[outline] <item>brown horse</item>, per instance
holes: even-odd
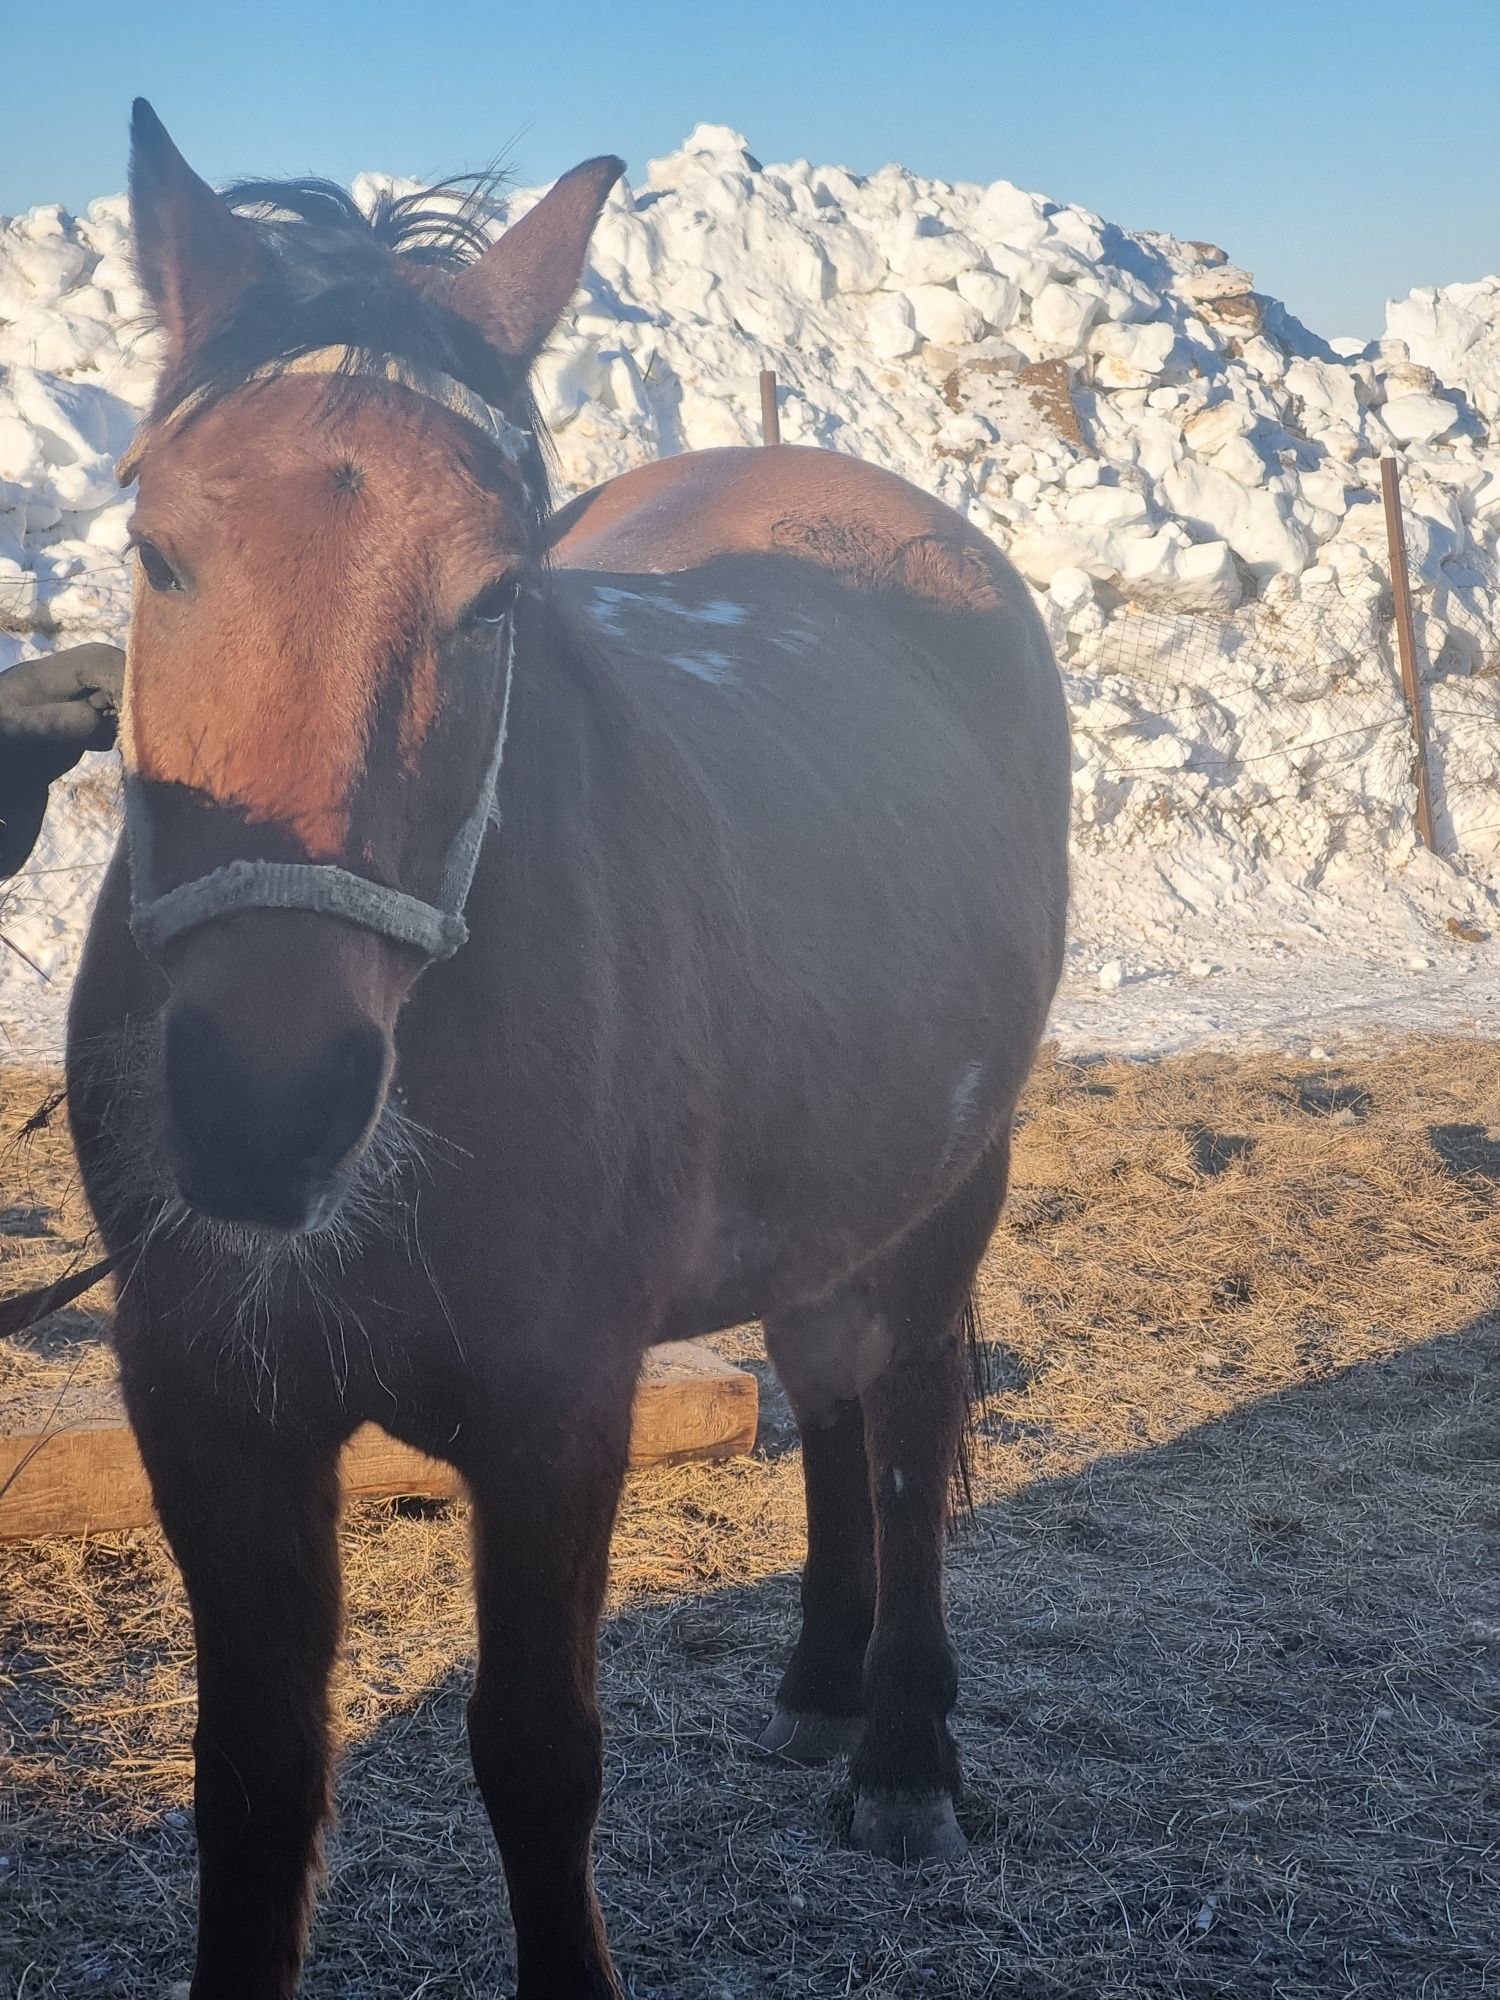
[[[122,726],[130,835],[102,893],[70,1022],[71,1111],[90,1195],[120,1276],[117,1340],[126,1401],[196,1621],[200,1908],[195,2000],[289,1996],[299,1975],[328,1782],[326,1687],[338,1629],[338,1449],[366,1419],[458,1468],[473,1498],[479,1643],[469,1742],[508,1881],[525,2000],[618,1995],[590,1873],[602,1768],[594,1648],[637,1369],[648,1346],[758,1317],[802,1428],[809,1523],[802,1626],[764,1742],[794,1759],[852,1750],[856,1843],[896,1860],[960,1853],[941,1546],[965,1403],[965,1299],[1005,1191],[1010,1124],[1060,969],[1066,893],[1067,732],[1057,673],[1027,590],[991,546],[950,511],[880,470],[815,450],[716,451],[649,465],[551,515],[526,371],[573,294],[616,160],[583,165],[488,249],[473,226],[397,202],[369,220],[319,184],[212,193],[138,105],[131,177],[138,260],[169,342],[158,402],[136,452],[138,580]]]

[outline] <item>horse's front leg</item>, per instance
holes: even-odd
[[[460,1463],[473,1497],[479,1662],[467,1718],[473,1764],[500,1850],[509,1890],[518,1961],[517,2000],[620,2000],[592,1880],[591,1842],[602,1789],[602,1731],[596,1696],[597,1627],[607,1578],[609,1542],[627,1457],[636,1357],[578,1357],[568,1375],[508,1384],[492,1430],[466,1421],[464,1432],[475,1439]]]
[[[337,1438],[315,1444],[244,1416],[234,1418],[177,1373],[137,1364],[123,1369],[127,1403],[166,1534],[183,1574],[192,1610],[197,1649],[198,1717],[195,1739],[195,1806],[199,1853],[198,1945],[191,2000],[290,2000],[302,1963],[328,1792],[327,1688],[339,1622]]]

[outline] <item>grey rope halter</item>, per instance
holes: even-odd
[[[450,957],[469,937],[464,911],[487,826],[498,819],[496,795],[508,730],[515,649],[515,611],[504,620],[505,661],[500,713],[494,742],[477,797],[445,853],[436,900],[430,903],[331,863],[236,860],[165,891],[155,892],[149,827],[128,769],[125,788],[133,935],[146,954],[158,958],[170,940],[217,917],[251,909],[301,910],[334,916],[417,950],[430,961]],[[496,409],[455,379],[397,358],[346,346],[321,349],[261,369],[251,381],[285,373],[360,374],[391,381],[443,406],[483,432],[511,460],[519,457],[529,439]],[[206,400],[201,392],[188,398],[138,437],[116,469],[121,484],[133,479],[152,436],[181,423]]]

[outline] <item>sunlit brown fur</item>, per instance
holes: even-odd
[[[785,554],[834,571],[865,587],[901,589],[930,604],[954,611],[995,611],[1018,586],[990,543],[941,502],[872,466],[826,452],[788,447],[769,452],[734,449],[690,453],[649,463],[579,498],[560,514],[555,525],[559,561],[596,569],[690,570],[726,554]]]
[[[131,653],[150,668],[128,676],[124,748],[130,768],[144,778],[178,783],[293,832],[311,859],[334,858],[346,849],[351,798],[364,766],[376,705],[393,683],[400,696],[398,748],[412,770],[440,705],[437,640],[488,581],[520,560],[521,496],[497,464],[474,465],[482,446],[455,416],[394,386],[342,393],[324,377],[290,376],[253,386],[204,414],[153,449],[144,467],[132,528],[170,558],[186,580],[183,592],[137,591]]]

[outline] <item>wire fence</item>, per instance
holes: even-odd
[[[1126,604],[1108,615],[1093,605],[1071,619],[1051,611],[1052,637],[1074,701],[1078,840],[1151,838],[1153,828],[1246,843],[1257,855],[1301,855],[1309,870],[1349,854],[1399,851],[1417,839],[1417,749],[1400,664],[1389,581],[1367,574],[1354,580],[1295,585],[1277,578],[1262,596],[1217,617]],[[1416,643],[1438,853],[1453,862],[1489,865],[1500,852],[1500,568],[1485,560],[1423,595]]]
[[[1076,843],[1088,848],[1196,849],[1226,871],[1278,862],[1315,887],[1348,863],[1382,864],[1416,846],[1415,744],[1399,665],[1390,578],[1368,561],[1348,575],[1273,581],[1236,610],[1210,614],[1097,595],[1071,614],[1047,601],[1047,617],[1074,711]],[[1471,550],[1419,583],[1416,630],[1438,851],[1451,861],[1485,867],[1500,859],[1500,566]],[[25,872],[0,889],[0,1043],[59,1015],[97,889],[119,834],[119,784],[114,759],[93,758],[55,789],[42,838]]]

